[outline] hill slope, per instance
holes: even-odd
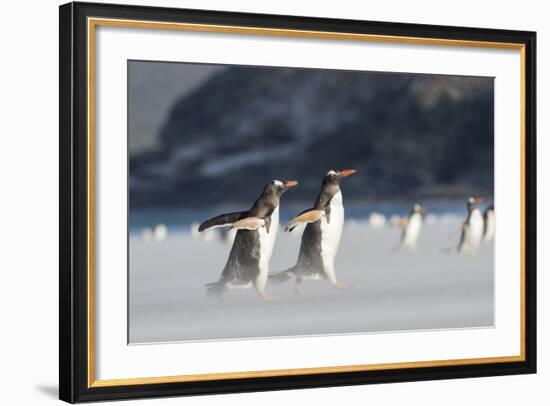
[[[177,101],[160,135],[160,147],[130,158],[130,198],[132,206],[196,206],[248,202],[254,198],[267,180],[293,178],[300,180],[300,187],[285,197],[291,201],[311,201],[317,192],[322,175],[331,168],[353,168],[359,170],[353,180],[346,183],[346,199],[390,199],[426,197],[450,197],[473,193],[491,193],[493,178],[493,82],[491,78],[352,72],[282,68],[260,68],[232,67],[218,73],[188,96]]]

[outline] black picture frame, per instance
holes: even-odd
[[[59,398],[68,402],[76,402],[136,398],[244,392],[443,379],[536,373],[536,89],[536,36],[534,32],[427,25],[269,15],[88,3],[68,3],[60,7],[60,91],[59,121],[60,125],[60,203],[59,336]],[[524,319],[524,360],[512,362],[500,362],[465,365],[436,366],[353,372],[346,372],[212,380],[208,381],[139,384],[107,387],[89,386],[88,317],[87,311],[89,287],[86,272],[88,264],[88,225],[87,210],[90,203],[87,185],[87,128],[88,122],[87,95],[87,17],[96,17],[181,23],[188,23],[347,33],[503,43],[522,44],[525,53],[524,108],[525,185],[523,198],[525,238]]]

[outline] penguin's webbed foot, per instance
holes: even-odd
[[[272,296],[268,294],[265,292],[258,292],[259,295],[262,300],[263,301],[265,302],[277,299],[277,297],[276,296]]]
[[[337,282],[333,284],[334,287],[338,289],[347,289],[351,286],[345,284],[339,283],[341,282]]]

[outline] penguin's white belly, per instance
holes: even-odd
[[[485,221],[485,232],[483,238],[484,242],[489,242],[493,240],[495,229],[495,221],[494,212],[490,211],[489,213],[488,211]]]
[[[474,254],[479,247],[483,235],[484,223],[483,218],[479,210],[475,209],[470,216],[469,222],[464,232],[464,238],[461,246],[460,251],[465,253]]]
[[[404,234],[402,240],[402,246],[409,249],[415,249],[418,238],[421,230],[422,223],[421,214],[416,213],[411,215],[407,225],[404,231]]]
[[[324,216],[321,220],[321,254],[324,270],[326,273],[328,278],[333,284],[336,280],[334,269],[334,260],[338,250],[341,238],[344,221],[344,214],[343,201],[341,192],[339,192],[331,198],[330,209],[330,223]]]
[[[257,278],[257,287],[262,290],[265,286],[267,280],[269,269],[269,263],[275,243],[276,237],[279,227],[279,207],[277,206],[271,215],[271,221],[269,233],[265,227],[258,229],[260,244],[260,249],[259,268],[260,272]]]

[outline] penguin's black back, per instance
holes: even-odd
[[[261,250],[261,244],[258,230],[239,230],[236,234],[230,254],[221,276],[222,281],[242,283],[245,284],[250,282],[254,282],[259,273],[259,265]]]
[[[312,223],[308,223],[305,228],[302,236],[300,250],[298,260],[294,269],[303,276],[321,274],[324,278],[325,274],[322,258],[322,235],[321,224],[322,220]],[[331,212],[330,208],[331,201],[335,194],[340,191],[338,183],[330,183],[324,182],[315,203],[314,208],[320,210],[324,210],[326,221],[330,223],[330,218]]]
[[[307,224],[305,228],[302,236],[300,250],[297,265],[298,270],[303,274],[315,274],[319,273],[324,275],[322,259],[321,252],[322,254],[322,240],[321,221]]]

